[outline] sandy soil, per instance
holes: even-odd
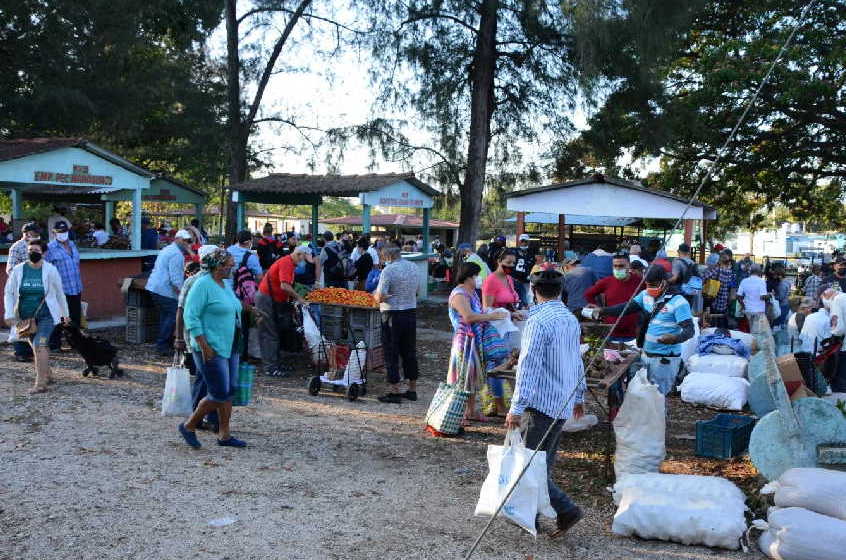
[[[463,439],[432,439],[422,432],[421,419],[446,365],[449,335],[434,318],[421,317],[421,400],[400,405],[382,405],[373,398],[384,389],[382,373],[372,377],[368,396],[352,404],[331,391],[312,398],[305,390],[306,371],[285,380],[258,378],[253,406],[235,409],[232,432],[250,444],[244,451],[217,447],[211,434],[200,432],[204,447],[196,451],[185,446],[176,431],[177,419],[160,416],[158,409],[166,365],[146,346],[121,347],[127,375],[124,379],[82,378],[79,358],[67,351],[55,359],[58,382],[47,395],[27,396],[32,377],[32,366],[13,363],[7,350],[0,359],[0,558],[12,560],[226,558],[237,559],[425,559],[461,558],[486,522],[471,515],[486,471],[485,446],[500,442],[504,433],[500,425],[475,425]],[[558,478],[586,510],[586,519],[560,541],[532,537],[505,522],[496,521],[474,559],[749,559],[758,555],[614,537],[609,533],[614,507],[606,490],[602,457],[607,432],[600,429],[568,437],[563,445]],[[692,457],[693,422],[714,412],[691,409],[671,399],[674,411],[666,471],[727,475],[750,491],[758,484],[747,461],[708,461]],[[209,520],[231,517],[237,521],[220,529],[209,526]],[[117,330],[108,335],[123,342]]]

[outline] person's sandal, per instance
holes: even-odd
[[[562,536],[577,523],[583,518],[583,513],[581,509],[577,507],[575,511],[569,515],[563,517],[559,515],[557,519],[557,529],[548,534],[550,539],[556,539]]]

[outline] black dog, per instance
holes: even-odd
[[[119,366],[116,348],[108,341],[99,337],[94,337],[84,334],[75,324],[64,324],[62,328],[72,348],[78,352],[85,361],[86,366],[82,373],[85,378],[88,374],[98,375],[97,366],[110,366],[109,378],[123,375],[123,371]]]

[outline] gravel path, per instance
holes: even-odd
[[[125,349],[127,377],[119,380],[81,378],[80,360],[67,352],[58,357],[57,383],[47,395],[26,396],[32,377],[31,366],[12,363],[7,350],[0,359],[0,556],[10,560],[227,558],[236,559],[434,559],[461,558],[486,521],[471,516],[485,472],[485,445],[502,439],[500,426],[478,426],[462,440],[431,439],[422,433],[420,420],[441,374],[433,371],[444,360],[442,336],[425,333],[437,349],[421,352],[426,378],[421,384],[420,402],[383,406],[372,398],[383,389],[375,383],[367,397],[353,404],[332,393],[309,397],[302,378],[258,382],[254,406],[235,409],[232,431],[251,445],[245,451],[218,447],[210,434],[200,433],[205,447],[195,452],[182,443],[175,429],[177,419],[160,417],[157,408],[164,382],[164,363],[150,359],[150,347]],[[747,559],[759,556],[611,536],[612,503],[606,495],[582,502],[587,516],[564,540],[534,539],[512,525],[497,521],[474,559]],[[574,441],[562,455],[588,468],[597,462],[596,455],[581,453]],[[236,523],[220,528],[209,527],[209,520],[232,517]],[[565,486],[585,477],[566,474]]]

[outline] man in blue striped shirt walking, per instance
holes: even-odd
[[[580,327],[578,321],[561,300],[562,276],[558,271],[548,270],[530,276],[531,288],[536,304],[531,307],[521,342],[521,350],[517,367],[517,378],[511,406],[505,424],[508,429],[521,429],[521,424],[527,426],[525,442],[529,449],[540,449],[546,452],[550,501],[557,514],[557,530],[551,534],[551,539],[562,535],[583,517],[582,511],[555,483],[552,477],[564,421],[572,415],[576,420],[583,415],[583,394],[585,389],[584,368],[580,353]]]

